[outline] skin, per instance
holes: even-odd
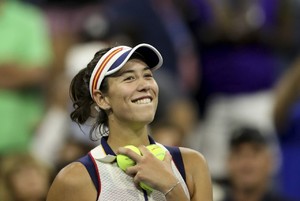
[[[5,64],[0,64],[0,89],[20,89],[33,86],[38,86],[43,84],[48,78],[49,70],[46,68],[41,68],[35,67],[25,68],[17,64],[13,63],[7,63]]]
[[[148,139],[148,124],[153,121],[158,101],[158,87],[156,82],[153,77],[151,72],[144,62],[132,59],[117,73],[117,75],[108,79],[109,89],[106,95],[97,90],[94,94],[94,99],[99,107],[103,109],[107,112],[109,119],[109,127],[110,131],[108,143],[115,153],[121,153],[127,155],[131,158],[136,161],[136,165],[127,169],[126,173],[133,177],[134,183],[138,186],[139,182],[143,182],[155,189],[165,193],[177,182],[177,180],[171,169],[171,155],[167,154],[164,160],[161,161],[151,154],[146,147],[150,143]],[[49,191],[47,201],[95,201],[97,192],[85,167],[81,163],[75,162],[62,169],[55,179]],[[180,147],[187,175],[187,183],[191,196],[191,200],[204,200],[208,201],[212,200],[211,180],[205,160],[201,154],[190,149]],[[184,201],[188,200],[181,185],[178,185],[166,196],[167,200],[177,200]],[[128,144],[136,145],[141,151],[143,156],[138,155],[134,151],[122,147]],[[143,104],[137,104],[136,99],[149,98],[151,102]]]
[[[270,150],[264,145],[251,143],[243,143],[232,150],[229,157],[228,166],[230,177],[233,187],[233,195],[237,200],[250,201],[260,200],[264,193],[265,193],[272,170],[272,158]]]
[[[15,200],[24,201],[39,201],[43,199],[47,192],[49,179],[47,175],[36,167],[32,166],[24,166],[14,174],[11,176],[10,181],[11,186],[15,199]]]

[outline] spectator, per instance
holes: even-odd
[[[39,123],[44,111],[45,101],[43,98],[45,91],[43,87],[46,83],[48,72],[48,66],[50,65],[52,52],[46,22],[42,13],[36,8],[19,1],[1,0],[0,3],[0,68],[0,119],[1,123],[0,132],[0,153],[4,153],[12,151],[28,149],[29,144],[35,130]]]
[[[265,138],[256,128],[248,127],[243,127],[234,131],[230,140],[230,150],[228,160],[228,170],[229,189],[223,201],[286,201],[287,199],[277,193],[271,183],[273,176],[274,162],[269,144],[269,139]]]
[[[9,154],[3,157],[1,163],[0,176],[0,200],[7,201],[44,201],[48,190],[49,189],[51,172],[50,169],[42,164],[30,155],[31,154],[23,153],[21,154],[17,153],[15,154]]]

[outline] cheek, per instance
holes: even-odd
[[[115,87],[111,89],[109,93],[109,103],[114,104],[119,103],[119,102],[130,98],[130,94],[132,94],[132,90],[133,91],[131,87]]]
[[[233,175],[236,174],[240,168],[240,164],[235,160],[231,160],[228,164],[228,170],[232,176]]]
[[[259,158],[260,159],[256,161],[256,167],[261,174],[265,174],[266,175],[271,174],[272,168],[272,162],[269,157],[263,156]]]
[[[153,90],[158,97],[159,92],[159,88],[157,83],[154,79],[153,84]]]

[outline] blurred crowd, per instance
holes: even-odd
[[[75,1],[63,0],[0,0],[0,200],[11,201],[39,201],[44,200],[53,177],[62,167],[84,155],[93,147],[99,143],[97,136],[89,136],[90,124],[79,127],[69,119],[69,115],[72,109],[68,88],[72,77],[91,60],[91,56],[99,49],[116,45],[126,45],[133,46],[139,43],[148,43],[156,47],[161,53],[164,59],[163,67],[158,74],[154,75],[160,87],[159,105],[155,121],[151,124],[150,133],[158,142],[167,145],[189,147],[201,152],[207,160],[213,181],[214,201],[271,201],[300,200],[300,103],[300,0],[112,0],[108,1],[96,0]]]

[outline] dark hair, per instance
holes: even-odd
[[[88,119],[92,117],[93,111],[96,105],[90,94],[89,85],[91,75],[97,63],[104,54],[108,52],[112,48],[106,48],[95,53],[94,58],[90,61],[86,67],[79,71],[77,75],[72,79],[69,92],[71,99],[73,103],[74,112],[73,110],[70,115],[72,121],[76,122],[79,126],[87,122]],[[94,140],[98,140],[97,131],[94,139],[94,132],[98,127],[99,135],[103,136],[108,134],[108,117],[105,111],[100,108],[99,112],[97,114],[96,120],[89,133],[90,139]],[[105,94],[108,90],[108,83],[107,78],[115,75],[111,75],[106,77],[105,77],[100,87],[101,92]],[[134,51],[130,59],[137,59],[145,61],[144,57],[138,53]]]
[[[267,138],[263,136],[263,135],[257,128],[251,127],[241,127],[233,131],[230,141],[230,147],[231,149],[238,146],[239,145],[245,143],[251,143],[256,144],[267,145]]]
[[[86,67],[79,71],[77,75],[72,79],[70,87],[70,92],[69,90],[71,101],[72,99],[74,111],[71,112],[70,116],[72,121],[76,122],[79,126],[85,123],[92,115],[92,110],[95,103],[90,94],[89,87],[89,83],[91,75],[97,63],[101,57],[112,48],[106,48],[95,53],[93,59],[88,63],[87,67]],[[103,124],[107,126],[107,121],[108,119],[105,111],[100,109],[100,110],[95,123],[90,131],[90,138],[93,139],[93,133],[97,128],[99,126]],[[103,93],[107,92],[108,88],[107,83],[107,79],[104,79],[100,89]],[[104,133],[99,133],[102,135]]]

